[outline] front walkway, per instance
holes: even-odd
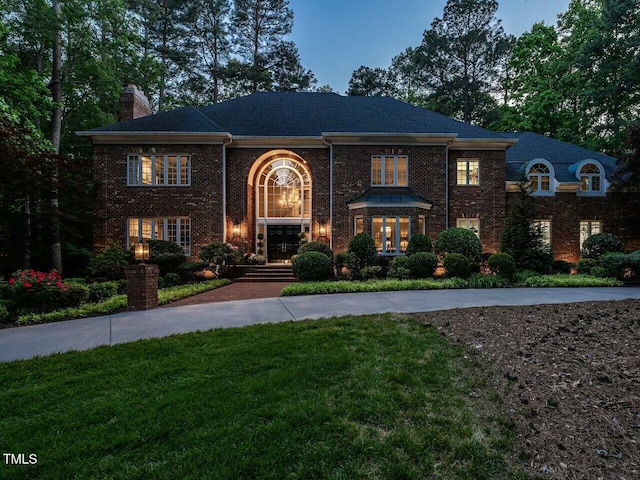
[[[99,346],[123,343],[149,338],[156,338],[175,334],[257,324],[320,318],[352,314],[356,315],[388,312],[413,313],[479,306],[527,305],[632,299],[640,299],[640,287],[623,287],[621,288],[485,289],[385,292],[268,298],[174,307],[134,312],[125,312],[113,315],[0,330],[0,361],[4,362],[75,350],[88,350]]]

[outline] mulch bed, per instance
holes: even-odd
[[[627,300],[614,302],[589,302],[577,304],[510,307],[475,308],[417,314],[417,318],[434,326],[448,337],[477,353],[482,361],[493,371],[492,380],[502,397],[504,413],[516,423],[516,448],[520,453],[519,459],[533,475],[545,478],[570,479],[640,479],[640,331],[640,300]]]

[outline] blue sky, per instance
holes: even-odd
[[[339,93],[344,94],[353,71],[362,65],[387,68],[393,57],[409,47],[414,47],[420,44],[424,30],[428,28],[435,17],[441,17],[447,0],[288,0],[294,13],[294,25],[291,37],[298,47],[303,67],[313,70],[319,86],[329,84]],[[570,0],[501,0],[497,15],[506,32],[518,36],[537,22],[544,21],[548,24],[555,24],[558,14],[566,11]]]

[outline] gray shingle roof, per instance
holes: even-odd
[[[370,187],[363,195],[346,203],[349,204],[367,203],[374,204],[380,203],[385,204],[396,204],[417,203],[432,204],[432,202],[418,195],[409,188],[407,187]]]
[[[616,158],[605,155],[535,133],[527,132],[517,132],[515,133],[502,133],[501,135],[507,138],[518,138],[518,143],[508,149],[506,153],[507,169],[507,180],[518,181],[525,165],[532,160],[540,158],[546,159],[554,166],[556,179],[561,182],[576,182],[575,170],[571,171],[571,167],[584,160],[591,159],[599,161],[605,168],[605,177],[610,180],[617,167]]]
[[[169,132],[184,133],[191,132],[208,133],[227,132],[217,125],[209,118],[204,115],[197,109],[193,107],[184,107],[174,110],[160,113],[93,129],[89,132],[120,132],[124,133],[128,132],[132,133],[141,132]]]

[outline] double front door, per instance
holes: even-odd
[[[290,261],[291,257],[297,253],[299,242],[299,235],[301,230],[300,225],[267,225],[267,249],[268,261],[271,263],[285,263]]]

